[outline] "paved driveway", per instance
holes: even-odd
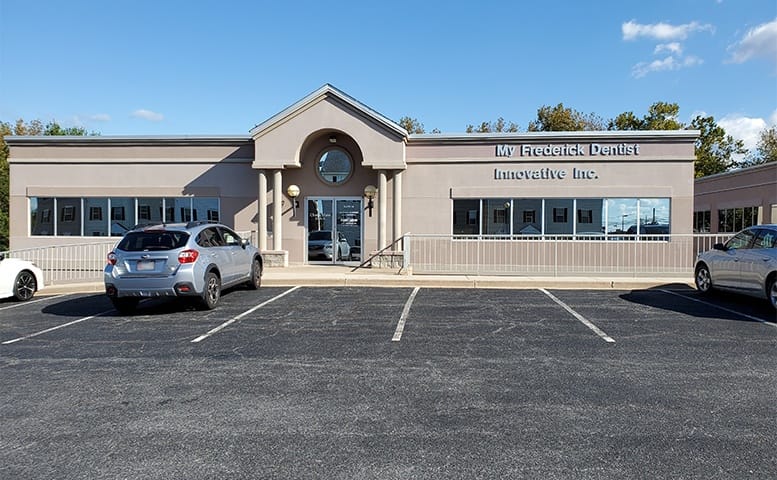
[[[217,310],[201,313],[170,302],[146,301],[134,316],[119,316],[101,294],[36,297],[35,303],[0,302],[0,478],[148,478],[171,479],[242,478],[576,478],[771,478],[777,470],[777,324],[766,304],[736,297],[703,298],[687,288],[620,291],[374,288],[262,288],[258,292],[236,289],[225,294]]]

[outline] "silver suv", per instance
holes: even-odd
[[[163,224],[138,226],[127,232],[108,255],[104,275],[106,293],[117,310],[126,313],[132,312],[142,298],[155,297],[185,297],[195,300],[200,308],[213,309],[219,301],[222,289],[244,283],[253,290],[260,287],[263,268],[263,260],[257,248],[222,224],[199,221],[185,224]]]

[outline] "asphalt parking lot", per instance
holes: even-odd
[[[669,286],[639,291],[530,289],[525,290],[337,287],[263,287],[258,291],[236,289],[225,293],[217,310],[203,312],[174,303],[148,299],[131,317],[118,314],[102,294],[42,295],[27,303],[0,301],[0,478],[56,479],[357,478],[361,479],[452,478],[773,478],[777,468],[777,320],[764,301],[724,295],[706,298],[687,288]]]

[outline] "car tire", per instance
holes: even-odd
[[[772,276],[770,280],[767,283],[766,292],[768,300],[771,305],[773,310],[777,311],[777,276]]]
[[[37,290],[37,281],[33,272],[27,270],[23,270],[18,273],[14,282],[13,293],[14,298],[19,301],[27,301],[32,298]]]
[[[203,309],[210,310],[216,307],[220,299],[221,293],[221,282],[219,276],[211,271],[206,273],[203,291],[200,304]]]
[[[126,297],[119,298],[110,298],[114,308],[119,312],[123,314],[130,314],[134,312],[139,302],[140,298]]]
[[[696,287],[699,292],[703,294],[709,294],[713,288],[711,276],[709,268],[706,264],[702,263],[696,267],[695,272],[694,278]]]
[[[252,263],[251,272],[251,276],[247,284],[250,290],[256,290],[260,288],[261,284],[262,270],[261,263],[259,259],[255,258]]]

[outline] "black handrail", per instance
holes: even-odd
[[[360,264],[352,269],[351,272],[354,272],[360,268],[364,267],[367,264],[374,258],[384,252],[388,250],[404,239],[406,234],[401,236],[395,240],[390,244],[382,249],[377,251],[374,253]]]

